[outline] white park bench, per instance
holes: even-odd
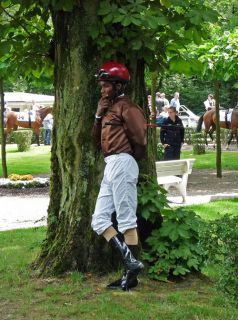
[[[158,184],[163,186],[163,188],[167,190],[172,186],[176,188],[182,196],[183,200],[183,202],[186,202],[187,188],[188,175],[191,174],[193,165],[195,159],[182,159],[184,160],[180,160],[160,161],[156,162],[156,166],[157,178]]]

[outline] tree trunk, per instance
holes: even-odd
[[[219,113],[220,99],[220,82],[215,81],[215,91],[216,109],[216,161],[217,173],[217,177],[220,178],[222,177],[222,173],[221,156],[221,148],[220,129],[220,117]]]
[[[132,91],[131,96],[133,101],[143,108],[147,125],[150,121],[149,116],[149,111],[144,78],[145,68],[144,60],[142,59],[138,60],[134,59],[130,65],[130,70],[132,73],[132,80],[131,85]],[[141,176],[145,174],[156,177],[155,164],[155,157],[156,153],[155,144],[155,139],[156,129],[153,127],[147,127],[147,154],[146,159],[141,161],[139,165],[140,165],[140,174]]]
[[[97,59],[97,53],[88,34],[88,29],[95,21],[99,1],[81,1],[79,6],[71,12],[56,12],[53,18],[55,30],[55,89],[54,124],[52,139],[53,143],[52,147],[51,168],[52,172],[50,198],[50,202],[48,210],[48,223],[47,236],[38,259],[34,262],[34,267],[39,270],[39,274],[58,274],[70,270],[90,271],[98,269],[108,269],[112,260],[106,259],[103,248],[105,241],[95,235],[91,228],[91,216],[93,212],[99,184],[99,176],[102,171],[102,157],[94,150],[90,133],[92,128],[99,94],[96,89],[97,85],[94,75],[100,63]]]
[[[8,176],[7,171],[6,152],[6,135],[4,129],[4,94],[3,85],[3,81],[0,77],[0,86],[1,104],[0,122],[1,136],[1,149],[2,167],[2,174],[4,178],[7,178]]]

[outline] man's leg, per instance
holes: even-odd
[[[179,146],[175,146],[173,147],[174,151],[174,160],[179,160],[180,158],[181,147]]]
[[[167,146],[164,150],[164,160],[174,160],[174,150],[172,146]]]
[[[128,273],[128,271],[125,267],[122,277],[121,277],[115,281],[114,281],[108,285],[107,286],[108,289],[121,289],[122,287],[126,288],[126,290],[136,287],[138,284],[137,274],[133,273]],[[135,259],[138,259],[138,251],[139,253],[138,246],[138,236],[136,228],[132,229],[130,229],[125,232],[124,235],[125,242],[132,253]],[[108,240],[107,234],[109,235],[113,235],[113,231],[108,229],[108,231],[106,235],[106,231],[104,237]],[[114,231],[116,231],[115,228]]]
[[[121,241],[116,233],[116,230],[112,227],[105,231],[103,235],[107,240],[110,238],[109,242],[112,247],[116,250],[120,252],[125,268],[125,270],[122,277],[107,286],[107,288],[112,289],[117,289],[119,288],[125,291],[137,286],[138,283],[137,276],[144,267],[142,263],[135,258],[134,254],[138,252],[138,246],[133,245],[133,246],[128,245],[123,241]],[[115,236],[110,237],[114,232]]]
[[[137,260],[138,250],[138,237],[136,228],[137,224],[136,210],[137,208],[137,183],[139,170],[136,162],[132,156],[128,155],[118,155],[116,163],[116,173],[114,177],[112,175],[112,188],[114,203],[116,211],[118,224],[118,229],[124,236],[125,241],[123,245],[127,247],[129,260],[133,261],[135,262],[125,263],[126,271],[121,280],[121,286],[123,290],[127,290],[138,285],[137,276],[142,269],[144,264]]]

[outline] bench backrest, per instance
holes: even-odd
[[[164,161],[160,161],[156,162],[156,172],[158,177],[169,176],[178,175],[182,175],[186,173],[189,174],[192,172],[193,162],[194,164],[195,159],[185,159],[181,160],[176,160]]]

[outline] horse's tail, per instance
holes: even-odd
[[[202,128],[203,119],[204,115],[204,112],[200,117],[198,121],[197,127],[196,130],[198,132],[200,132]]]
[[[31,114],[32,113],[28,112],[28,116],[29,128],[33,127],[32,126],[31,119]]]

